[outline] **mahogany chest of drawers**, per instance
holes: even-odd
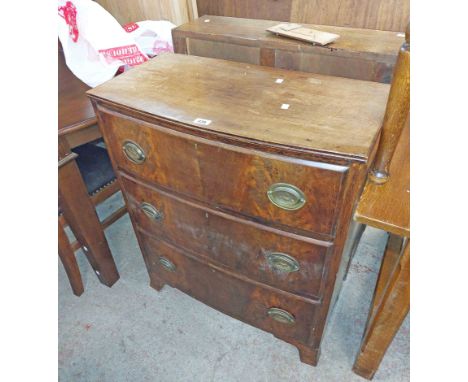
[[[265,30],[280,23],[279,21],[248,19],[206,15],[180,26],[172,30],[175,52],[185,54],[223,59],[247,63],[356,79],[386,83],[390,83],[398,52],[404,40],[404,33],[365,29],[303,24],[315,29],[340,35],[338,40],[326,46],[321,46],[275,35]]]
[[[338,292],[339,270],[343,268],[343,254],[355,202],[362,187],[383,118],[389,87],[383,84],[322,76],[186,55],[164,54],[88,92],[90,96],[127,204],[153,287],[158,290],[166,283],[177,288],[218,310],[271,333],[297,347],[303,362],[316,364],[322,337],[333,298]]]

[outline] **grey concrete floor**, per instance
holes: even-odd
[[[106,230],[106,235],[120,273],[121,278],[111,289],[100,284],[81,251],[76,252],[86,292],[79,298],[72,294],[63,266],[59,263],[59,305],[58,309],[59,339],[59,381],[96,382],[150,381],[173,382],[228,382],[325,381],[329,382],[366,381],[350,371],[358,350],[385,244],[386,233],[367,227],[325,334],[318,366],[314,367],[301,363],[296,348],[262,331],[227,316],[168,286],[159,293],[149,287],[149,278],[128,215],[126,215]],[[387,353],[373,381],[409,382],[409,317],[407,317]],[[101,216],[121,202],[120,195],[116,195],[97,211]]]

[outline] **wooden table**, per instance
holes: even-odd
[[[88,195],[86,187],[74,159],[59,167],[59,196],[60,206],[67,222],[80,243],[90,263],[101,282],[109,287],[118,280],[119,275],[98,217],[93,204]],[[94,111],[90,102],[85,92],[90,88],[73,75],[66,65],[63,54],[59,47],[58,62],[58,112],[59,163],[70,156],[70,147],[75,147],[101,137]]]
[[[360,350],[357,356],[353,369],[358,374],[366,378],[371,379],[375,373],[387,349],[409,310],[410,298],[410,216],[409,208],[410,200],[410,157],[409,130],[408,122],[403,131],[393,157],[390,167],[390,174],[393,174],[386,183],[379,185],[368,180],[355,213],[355,221],[387,231],[390,235],[380,272]]]

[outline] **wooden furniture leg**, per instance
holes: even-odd
[[[410,302],[410,244],[408,239],[402,250],[401,247],[403,239],[394,235],[390,235],[373,299],[361,346],[353,367],[353,371],[364,378],[372,379],[387,349],[401,325],[409,310]]]
[[[376,184],[382,184],[387,182],[389,178],[389,169],[390,163],[408,118],[410,107],[410,28],[408,23],[406,34],[406,40],[400,50],[395,68],[382,129],[378,150],[375,157],[373,167],[369,175],[369,179]]]
[[[101,283],[110,287],[119,279],[119,274],[110,250],[98,217],[94,207],[88,195],[87,190],[76,163],[65,142],[62,140],[59,144],[59,202],[66,219],[79,242],[83,244],[83,249],[91,265],[98,277]]]
[[[65,232],[62,226],[59,221],[58,226],[58,253],[68,277],[73,292],[76,296],[80,296],[84,291],[83,285],[80,272],[75,256]]]

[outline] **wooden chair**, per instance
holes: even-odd
[[[119,185],[115,178],[106,149],[95,142],[100,136],[95,115],[90,102],[87,98],[85,92],[89,88],[74,76],[66,66],[62,51],[59,45],[59,124],[58,128],[59,148],[58,176],[59,180],[58,252],[67,274],[74,294],[80,296],[83,292],[83,284],[74,253],[77,249],[82,249],[100,281],[110,287],[120,278],[103,231],[106,228],[126,213],[126,206],[122,207],[100,222],[95,209],[96,206],[120,190]],[[70,244],[65,231],[67,224],[77,239]]]
[[[101,282],[108,286],[112,286],[119,278],[118,272],[103,232],[102,231],[126,213],[126,206],[120,207],[100,223],[94,207],[120,190],[112,170],[109,158],[105,149],[89,144],[83,146],[76,150],[82,154],[67,150],[66,145],[63,141],[60,145],[64,148],[66,153],[59,161],[59,185],[58,252],[67,274],[74,294],[78,296],[82,294],[84,290],[79,269],[73,253],[78,249],[82,249]],[[64,230],[68,225],[76,238],[71,244]]]
[[[408,25],[406,40],[399,53],[389,97],[379,145],[369,178],[355,212],[355,218],[357,222],[385,230],[389,233],[389,239],[384,255],[367,322],[360,349],[353,367],[353,371],[369,380],[374,376],[387,349],[401,325],[409,310],[410,302],[410,236],[409,215],[410,157],[409,135],[410,79],[410,34]]]
[[[121,190],[113,170],[111,162],[106,149],[100,146],[101,141],[94,143],[88,143],[70,150],[76,155],[75,160],[87,190],[90,200],[95,207],[116,193]],[[107,228],[127,212],[125,204],[104,219],[101,223],[103,229]],[[75,251],[83,247],[76,239],[71,245],[72,250]],[[59,220],[64,228],[68,225],[63,215],[64,214],[60,214]]]

